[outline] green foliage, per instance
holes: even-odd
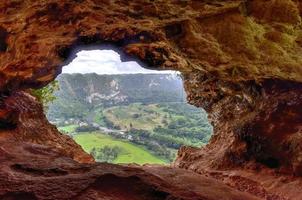
[[[31,90],[31,94],[37,98],[39,102],[41,102],[46,110],[48,109],[48,105],[56,99],[56,97],[54,93],[59,90],[59,85],[58,81],[53,81],[46,86],[40,89],[35,89]]]
[[[80,126],[75,129],[75,132],[90,132],[98,130],[98,128],[91,125],[87,125],[83,126]]]
[[[107,145],[102,148],[97,148],[93,147],[90,153],[97,161],[102,162],[108,162],[108,163],[112,162],[117,158],[120,153],[121,155],[122,149],[118,146],[109,146]]]

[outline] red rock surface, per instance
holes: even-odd
[[[233,189],[213,179],[185,170],[160,166],[131,167],[100,163],[92,164],[80,164],[62,154],[50,147],[28,143],[0,139],[0,168],[0,199],[18,199],[22,200],[45,199],[73,199],[82,200],[91,199],[114,200],[174,200],[178,199],[195,200],[212,200],[223,199],[226,195],[229,199],[240,200],[257,200],[258,198],[252,196]]]
[[[189,199],[248,199],[251,195],[261,199],[301,199],[302,147],[302,96],[302,31],[301,24],[302,4],[300,0],[254,0],[230,1],[224,0],[210,1],[176,0],[134,1],[122,0],[6,0],[0,2],[0,129],[1,149],[1,181],[2,199],[48,199],[88,198],[93,199],[169,199],[166,193],[172,198]],[[197,106],[205,108],[214,127],[214,135],[209,144],[203,148],[182,147],[172,168],[160,167],[128,167],[99,164],[79,164],[67,158],[69,157],[81,162],[92,162],[91,157],[69,138],[61,134],[46,121],[40,105],[30,96],[23,91],[29,88],[38,88],[50,82],[60,73],[62,65],[70,60],[76,50],[107,44],[113,45],[125,59],[127,54],[137,57],[151,69],[174,69],[182,71],[189,102]],[[48,149],[26,154],[24,148],[37,148]],[[139,183],[140,188],[129,188],[130,183]],[[59,190],[62,185],[66,186],[67,190]],[[108,182],[112,184],[108,186],[103,183]],[[204,176],[213,177],[206,180]],[[125,189],[130,193],[126,196]]]
[[[47,120],[43,112],[43,107],[34,97],[29,94],[25,92],[14,92],[7,97],[3,100],[2,105],[5,109],[6,112],[0,117],[0,123],[2,131],[0,133],[0,138],[4,139],[8,139],[20,142],[28,142],[38,144],[42,144],[56,149],[62,153],[63,155],[68,156],[79,162],[88,163],[94,162],[94,159],[89,155],[83,151],[81,147],[77,144],[68,136],[61,134],[54,125],[50,124]],[[7,116],[4,116],[7,112],[11,113]]]

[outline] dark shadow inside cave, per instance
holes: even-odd
[[[149,164],[168,164],[174,160],[178,149],[183,145],[187,146],[200,147],[208,143],[212,133],[212,128],[208,121],[206,112],[187,103],[181,73],[174,71],[159,71],[147,69],[143,64],[135,61],[131,58],[122,57],[116,49],[106,47],[94,49],[88,48],[77,52],[72,60],[68,60],[61,73],[53,83],[40,90],[51,91],[53,96],[50,101],[46,102],[45,108],[47,116],[50,122],[56,125],[61,132],[70,136],[99,162]]]

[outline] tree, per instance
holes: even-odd
[[[107,162],[112,163],[118,156],[122,151],[122,149],[120,147],[116,146],[107,146],[107,145],[102,148],[95,148],[95,147],[91,150],[90,154],[99,162]]]
[[[31,90],[31,94],[36,97],[38,101],[42,103],[45,109],[47,110],[48,108],[49,103],[53,102],[56,98],[56,96],[54,94],[55,91],[59,90],[59,85],[58,81],[53,81],[46,86],[40,89],[33,89]]]
[[[91,155],[95,158],[97,155],[97,151],[95,147],[94,146],[90,152]]]

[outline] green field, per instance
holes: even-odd
[[[102,148],[106,146],[117,146],[122,149],[122,153],[118,155],[118,157],[112,162],[115,163],[128,163],[147,164],[145,163],[154,164],[164,164],[167,162],[155,156],[150,153],[142,147],[138,145],[136,145],[126,141],[116,139],[107,135],[105,135],[101,133],[94,132],[92,133],[84,133],[78,134],[74,136],[74,140],[83,147],[84,150],[89,153],[91,152],[92,148]]]
[[[104,115],[106,118],[114,123],[114,125],[118,125],[122,129],[128,129],[132,128],[147,130],[152,130],[158,126],[166,126],[163,123],[165,120],[167,124],[170,120],[167,113],[163,111],[161,107],[157,104],[142,105],[141,103],[135,103],[125,106],[117,106],[108,108],[104,110]]]
[[[76,125],[66,125],[68,126],[64,126],[58,127],[59,131],[62,131],[68,133],[74,132],[75,130],[78,126]]]
[[[114,132],[109,135],[95,132],[90,126],[78,128],[74,125],[64,126],[58,129],[65,133],[72,133],[77,143],[78,143],[99,162],[122,163],[136,163],[140,164],[149,163],[170,163],[175,159],[177,151],[181,146],[189,146],[200,147],[205,145],[208,141],[211,135],[212,130],[207,121],[207,115],[201,110],[187,104],[181,103],[170,103],[154,104],[132,103],[134,104],[108,107],[101,107],[92,111],[88,117],[92,122],[104,127],[115,130],[121,129],[124,135]],[[126,138],[130,138],[128,141]]]

